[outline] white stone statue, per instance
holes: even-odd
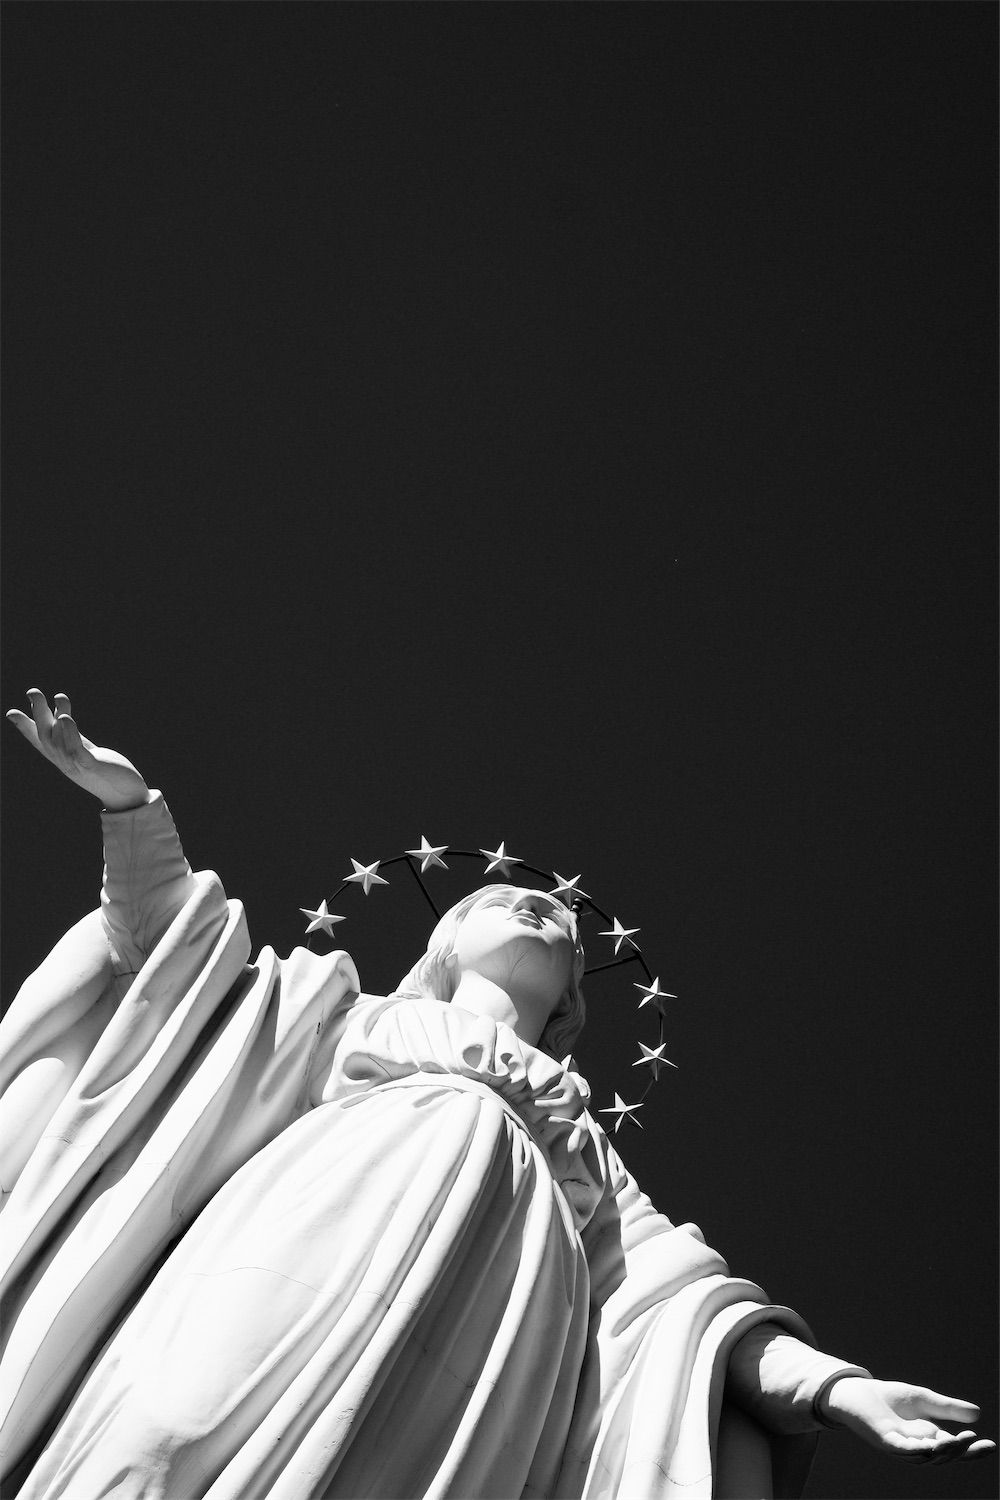
[[[0,1109],[4,1315],[0,1423],[5,1494],[31,1500],[155,1497],[159,1500],[308,1500],[312,1497],[583,1497],[604,1500],[799,1494],[819,1427],[837,1426],[913,1462],[975,1457],[995,1445],[939,1425],[977,1420],[976,1406],[867,1372],[816,1350],[802,1320],[729,1271],[693,1225],[674,1226],[647,1201],[588,1111],[585,1081],[559,1064],[580,1025],[582,954],[573,913],[546,893],[497,885],[465,899],[438,923],[425,956],[390,997],[364,995],[348,955],[251,953],[243,910],[212,875],[191,873],[164,802],[127,760],[80,737],[67,698],[31,692],[30,713],[8,716],[48,761],[103,802],[106,869],[100,910],[78,922],[24,986],[2,1024],[4,1093]]]

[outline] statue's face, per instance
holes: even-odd
[[[472,970],[509,991],[513,988],[536,995],[553,1009],[570,984],[575,954],[573,917],[562,902],[544,892],[518,889],[487,893],[464,916],[456,934],[454,951],[460,974]]]

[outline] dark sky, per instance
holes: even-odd
[[[4,703],[33,686],[70,692],[83,732],[128,754],[169,799],[191,859],[246,902],[254,941],[287,952],[303,934],[298,908],[332,895],[353,858],[386,859],[419,840],[509,849],[571,875],[641,936],[652,971],[678,996],[667,1051],[681,1066],[647,1100],[644,1132],[622,1131],[623,1153],[659,1208],[699,1224],[734,1267],[801,1311],[829,1351],[984,1404],[984,1429],[996,1437],[994,504],[995,8],[978,4],[6,4]],[[4,993],[9,996],[57,935],[96,902],[101,865],[96,807],[6,732]],[[996,1496],[996,1463],[915,1470],[830,1436],[810,1479],[810,1497]],[[372,991],[390,986],[415,958],[424,922],[418,895],[393,889],[350,895],[344,937]],[[593,981],[580,1061],[599,1098],[633,1089],[636,1039],[651,1040],[626,969]]]

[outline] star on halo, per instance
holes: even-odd
[[[325,897],[315,910],[300,908],[301,913],[311,919],[306,927],[306,934],[321,930],[328,936],[333,936],[333,925],[346,919],[344,917],[329,912]]]
[[[376,861],[366,867],[352,857],[351,862],[354,867],[354,873],[345,877],[345,881],[359,883],[363,886],[364,894],[368,895],[373,884],[388,885],[388,880],[376,874],[380,861]]]
[[[678,1067],[663,1055],[666,1043],[662,1043],[653,1050],[640,1042],[639,1045],[642,1056],[632,1064],[636,1068],[647,1064],[652,1070],[654,1081],[658,1080],[659,1071],[663,1066]]]
[[[554,877],[557,883],[549,894],[562,897],[567,905],[571,904],[574,899],[578,898],[589,899],[588,894],[578,887],[577,883],[582,877],[578,874],[571,878],[562,877],[558,872],[554,872]]]
[[[505,841],[501,841],[495,852],[480,848],[480,853],[487,859],[486,874],[497,868],[505,879],[510,879],[510,865],[523,863],[522,859],[505,853]]]
[[[615,939],[615,954],[617,955],[623,942],[627,942],[630,946],[638,951],[638,945],[632,941],[633,935],[639,932],[641,928],[628,929],[624,928],[619,919],[614,916],[612,929],[600,933],[600,935]]]
[[[435,865],[447,869],[447,864],[440,856],[447,850],[448,846],[433,846],[427,841],[425,836],[421,835],[420,843],[421,847],[417,849],[411,849],[404,851],[410,856],[421,861],[421,873],[425,873],[431,866]]]
[[[659,987],[659,977],[657,976],[650,985],[637,984],[633,985],[641,991],[643,997],[639,1003],[639,1010],[651,1002],[661,1015],[665,1013],[665,1008],[660,1002],[666,999],[677,999],[676,995],[662,991]]]
[[[614,1106],[603,1108],[599,1112],[603,1113],[614,1114],[618,1116],[614,1125],[614,1133],[617,1133],[624,1119],[628,1118],[631,1123],[638,1128],[643,1129],[642,1125],[635,1117],[635,1111],[644,1106],[641,1102],[627,1105],[616,1091]]]

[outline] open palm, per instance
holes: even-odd
[[[30,689],[27,694],[31,716],[18,710],[8,711],[7,718],[30,743],[68,778],[99,799],[108,811],[120,811],[141,805],[148,800],[149,794],[146,782],[132,763],[116,752],[96,745],[81,734],[72,716],[70,700],[65,694],[55,694],[51,709],[44,694],[39,689]]]
[[[979,1420],[979,1408],[973,1404],[904,1382],[846,1378],[831,1387],[827,1402],[830,1416],[875,1447],[912,1463],[941,1463],[984,1456],[996,1447],[992,1441],[980,1438],[969,1428],[953,1434],[939,1424],[944,1421],[959,1424]]]

